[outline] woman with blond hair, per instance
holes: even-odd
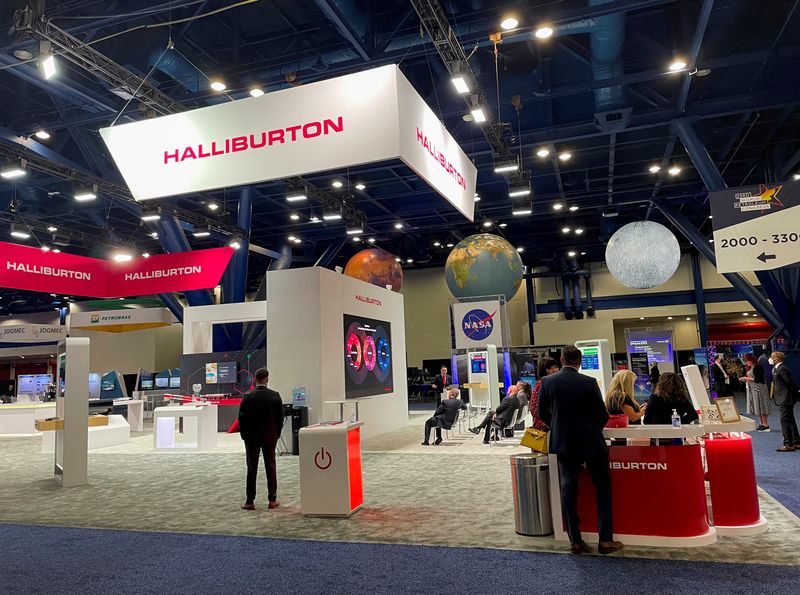
[[[637,422],[642,418],[645,412],[646,405],[639,405],[634,396],[634,385],[637,377],[635,373],[629,370],[620,370],[613,378],[606,395],[606,407],[610,415],[627,415],[629,422]]]

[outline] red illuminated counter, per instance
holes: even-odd
[[[237,421],[239,408],[241,401],[241,396],[235,396],[228,394],[207,394],[200,397],[166,393],[165,397],[174,401],[185,404],[201,402],[217,405],[218,409],[217,432],[234,432],[238,431],[238,423],[235,428],[234,425]]]
[[[338,422],[324,422],[301,428],[299,434],[300,476],[301,511],[304,516],[332,516],[349,517],[361,507],[363,500],[360,429],[364,422]]]
[[[743,433],[755,429],[754,421],[744,418],[739,424],[687,425],[677,429],[664,425],[634,426],[603,430],[606,438],[627,439],[627,444],[609,446],[609,462],[612,481],[612,508],[615,538],[631,545],[674,547],[697,547],[715,543],[718,535],[748,535],[763,532],[767,527],[759,509],[750,435]],[[579,513],[582,533],[587,541],[597,541],[597,520],[594,487],[585,469],[579,480]],[[561,514],[557,458],[551,454],[551,498],[556,539],[567,541]],[[650,446],[650,439],[688,439],[684,445]],[[710,503],[706,495],[706,479],[710,489]]]

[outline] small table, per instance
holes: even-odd
[[[359,412],[359,405],[360,401],[365,400],[372,398],[373,397],[361,397],[363,398],[341,400],[327,401],[323,402],[326,404],[339,404],[339,422],[345,422],[344,413],[345,404],[350,403],[354,403],[355,415],[355,421],[358,421],[360,419]]]
[[[139,432],[143,432],[144,404],[144,400],[136,399],[120,399],[114,401],[114,407],[123,406],[127,407],[127,420],[130,427],[130,431]]]
[[[202,452],[214,449],[217,445],[217,405],[205,404],[203,405],[191,405],[159,407],[154,410],[154,450],[162,452],[167,451],[179,451]],[[176,441],[176,421],[179,417],[183,419],[183,427],[184,441]]]

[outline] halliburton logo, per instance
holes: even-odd
[[[49,266],[42,266],[10,261],[6,262],[6,269],[24,273],[40,275],[51,277],[63,277],[73,279],[91,281],[91,274],[87,272],[67,269],[57,268]]]
[[[245,136],[232,137],[163,151],[163,161],[164,165],[176,164],[188,160],[193,160],[280,145],[337,133],[342,133],[344,129],[344,123],[342,115],[332,119],[325,119],[266,131],[262,131]]]
[[[618,462],[614,461],[609,463],[610,469],[619,470],[642,470],[665,471],[667,470],[667,463],[645,462]]]
[[[354,299],[363,303],[375,305],[379,307],[382,306],[382,302],[376,298],[372,298],[357,294]]]
[[[424,150],[426,150],[431,157],[440,164],[440,165],[462,189],[466,190],[467,186],[466,181],[463,176],[447,158],[418,127],[416,129],[416,138]]]
[[[124,277],[125,281],[137,281],[189,275],[202,273],[202,265],[190,266],[166,269],[158,269],[150,271],[126,273]]]

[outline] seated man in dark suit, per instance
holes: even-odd
[[[483,443],[488,445],[493,423],[501,428],[505,428],[510,424],[514,411],[520,408],[521,404],[520,400],[517,396],[520,387],[516,385],[512,385],[509,389],[507,395],[498,406],[496,411],[489,411],[483,421],[478,426],[468,429],[475,434],[479,434],[483,428],[485,432]]]
[[[557,455],[560,474],[561,503],[573,555],[591,551],[582,538],[578,514],[578,479],[584,462],[596,489],[599,542],[598,551],[605,554],[621,549],[624,544],[613,540],[611,481],[609,466],[608,449],[602,431],[609,417],[597,380],[578,372],[583,358],[581,351],[573,346],[566,346],[562,352],[562,370],[542,379],[539,397],[539,416],[550,428],[549,452]]]
[[[429,439],[432,428],[436,428],[436,439],[434,444],[439,445],[442,441],[441,433],[442,429],[450,430],[456,420],[457,415],[459,410],[465,408],[464,404],[458,397],[460,391],[456,388],[450,388],[447,392],[448,398],[442,401],[438,406],[434,415],[425,422],[425,436],[422,445],[430,445]]]

